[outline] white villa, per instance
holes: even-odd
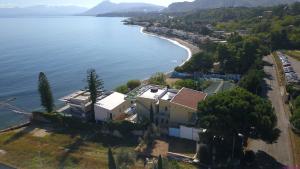
[[[98,100],[94,106],[95,114],[95,119],[96,121],[100,121],[115,120],[120,118],[120,116],[124,115],[127,109],[131,107],[131,105],[130,101],[126,100],[125,99],[126,95],[116,92],[112,92],[110,95],[106,96],[102,97],[104,98],[99,97]]]

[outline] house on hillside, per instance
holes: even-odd
[[[184,125],[191,125],[195,124],[196,118],[197,107],[198,103],[206,98],[207,94],[202,92],[186,88],[182,88],[181,90],[177,90],[166,88],[162,88],[155,86],[151,86],[147,88],[149,89],[140,93],[136,98],[136,111],[139,118],[150,118],[151,106],[153,111],[154,117],[154,122],[158,125],[162,127],[166,127]]]
[[[59,100],[65,103],[67,106],[68,113],[76,117],[86,117],[87,113],[91,111],[91,106],[92,104],[89,91],[81,90],[73,93],[60,99]]]
[[[101,121],[114,120],[124,120],[127,116],[127,111],[131,106],[131,102],[127,100],[125,100],[126,96],[126,95],[116,92],[111,92],[111,93],[105,96],[99,97],[98,100],[94,106],[95,116],[95,120],[99,122]]]

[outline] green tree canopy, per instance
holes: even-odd
[[[259,138],[263,139],[265,141],[275,141],[269,139],[277,139],[275,138],[271,138],[275,135],[270,135],[270,133],[274,133],[277,120],[274,110],[270,102],[241,88],[238,88],[231,90],[208,97],[205,101],[199,103],[198,107],[199,123],[200,127],[206,128],[213,135],[217,135],[226,137],[236,135],[237,133],[241,133],[245,136],[250,136],[250,132],[251,128],[255,128]]]
[[[213,65],[213,56],[211,53],[205,52],[199,52],[201,53],[194,54],[190,60],[185,63],[185,64],[180,67],[177,67],[175,70],[179,72],[190,72],[188,73],[197,72],[201,72],[205,73],[210,71],[212,69]]]
[[[253,93],[258,95],[262,90],[262,86],[263,82],[264,72],[261,70],[251,69],[247,74],[243,76],[239,83],[239,86]]]
[[[103,90],[103,82],[99,77],[97,74],[95,69],[89,69],[87,72],[87,87],[90,93],[90,95],[92,103],[92,119],[94,122],[95,118],[94,109],[94,105],[96,102],[98,96],[98,92],[102,90]]]
[[[52,94],[50,85],[46,76],[43,72],[40,72],[39,76],[38,89],[40,94],[41,104],[47,111],[48,112],[52,112],[54,107],[54,103]]]

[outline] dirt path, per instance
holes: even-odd
[[[264,69],[266,73],[269,77],[265,79],[266,83],[269,87],[266,94],[269,99],[272,103],[276,113],[278,121],[277,127],[281,130],[280,136],[277,141],[277,142],[272,144],[268,144],[262,141],[252,140],[250,141],[249,148],[255,151],[262,151],[266,153],[279,163],[286,166],[293,166],[294,164],[293,152],[290,134],[289,119],[289,115],[285,112],[284,107],[284,103],[282,98],[282,94],[283,88],[279,86],[276,74],[275,66],[266,66],[265,65]],[[273,65],[275,65],[274,60],[273,62],[272,56],[267,56],[263,59],[267,62]],[[273,168],[276,169],[278,168]]]

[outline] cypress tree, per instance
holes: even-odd
[[[157,167],[157,169],[163,169],[162,159],[161,155],[159,155]]]
[[[45,74],[42,72],[40,72],[39,77],[38,88],[40,95],[41,101],[41,105],[45,108],[47,112],[52,112],[54,108],[54,103],[52,94],[51,90],[50,85]]]
[[[95,69],[89,69],[87,72],[87,79],[88,87],[87,87],[90,93],[90,95],[92,103],[92,121],[94,121],[95,120],[94,105],[96,103],[98,95],[98,91],[101,90],[103,90],[103,82],[98,76],[96,73]]]
[[[112,152],[110,147],[108,150],[108,169],[116,169],[116,165]]]
[[[154,116],[153,107],[151,103],[150,112],[150,122],[153,123],[154,123]]]

